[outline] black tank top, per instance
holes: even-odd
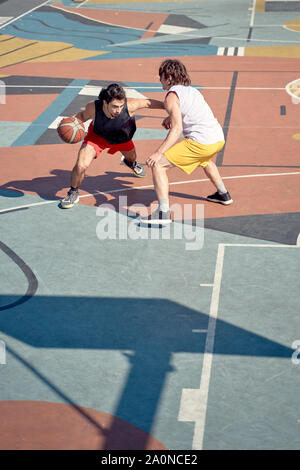
[[[111,144],[115,144],[124,143],[130,141],[135,133],[136,129],[135,117],[131,117],[129,114],[126,101],[124,107],[118,117],[111,119],[106,116],[103,110],[103,100],[95,100],[95,119],[93,124],[94,132]]]

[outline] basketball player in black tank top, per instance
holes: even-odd
[[[101,90],[98,100],[90,102],[86,105],[85,109],[74,115],[83,122],[87,121],[91,119],[92,121],[79,151],[76,163],[72,171],[71,178],[71,186],[67,195],[61,202],[61,208],[72,208],[79,200],[79,194],[78,190],[84,178],[85,172],[94,159],[97,158],[103,149],[108,149],[108,153],[112,154],[121,150],[123,162],[133,171],[136,176],[145,176],[145,172],[142,166],[137,163],[136,159],[137,157],[132,138],[136,130],[136,126],[134,114],[137,111],[144,108],[153,109],[164,109],[164,103],[158,100],[146,99],[126,98],[124,89],[118,84],[114,83]]]

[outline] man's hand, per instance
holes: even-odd
[[[171,121],[170,116],[168,116],[163,120],[162,125],[163,127],[168,130],[171,128]]]
[[[147,166],[152,167],[160,160],[160,158],[164,156],[164,154],[160,152],[155,152],[147,158],[146,162]]]

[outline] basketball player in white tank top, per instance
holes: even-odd
[[[165,100],[165,108],[169,115],[163,122],[164,127],[169,130],[166,138],[155,152],[149,156],[145,163],[152,168],[153,180],[159,204],[158,210],[147,218],[142,218],[143,223],[150,224],[169,223],[171,222],[169,206],[169,186],[167,170],[175,166],[189,174],[196,168],[201,166],[217,191],[205,199],[227,205],[233,202],[222,180],[217,167],[212,159],[224,146],[224,136],[222,128],[213,114],[211,109],[200,92],[191,86],[191,82],[184,65],[180,61],[168,59],[160,65],[159,74],[163,89],[168,91]],[[181,142],[176,143],[183,132],[184,138]]]

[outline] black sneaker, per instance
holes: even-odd
[[[170,211],[164,212],[157,209],[151,214],[147,217],[141,217],[140,219],[140,223],[144,225],[166,225],[172,223],[172,220],[170,215]]]
[[[61,201],[61,208],[68,209],[68,208],[72,208],[79,200],[79,194],[77,190],[71,189],[68,192],[67,196],[63,199]]]
[[[221,194],[218,192],[215,193],[211,195],[206,198],[208,201],[215,202],[225,205],[228,205],[234,202],[233,201],[230,196],[229,192],[228,192]]]
[[[136,176],[141,177],[145,177],[146,175],[146,173],[142,165],[137,162],[136,161],[132,163],[127,161],[123,155],[121,158],[121,164],[125,164],[127,166],[133,171]]]

